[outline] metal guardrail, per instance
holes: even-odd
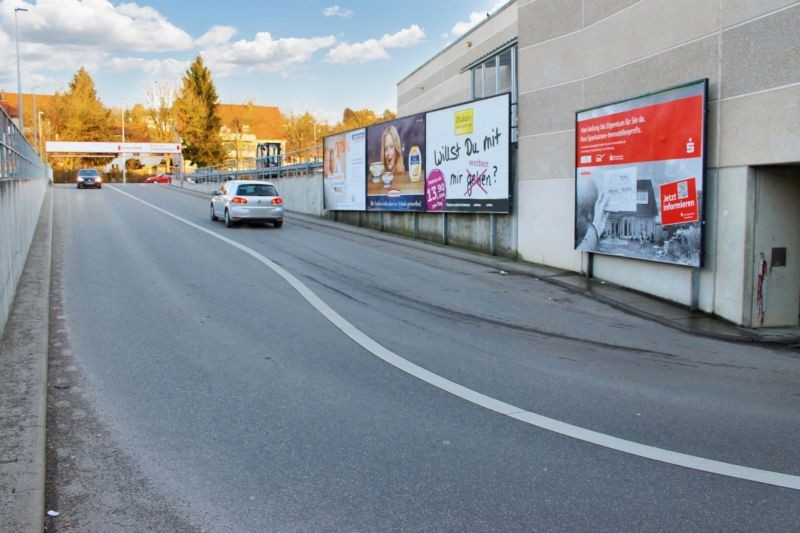
[[[4,109],[0,108],[0,179],[33,179],[47,177],[47,165],[40,157],[34,148],[23,135]]]
[[[256,158],[234,161],[211,167],[201,167],[190,173],[183,175],[183,181],[199,185],[207,184],[214,185],[235,179],[267,179],[298,176],[322,172],[322,159],[318,156],[322,151],[322,146],[317,146],[272,157]]]

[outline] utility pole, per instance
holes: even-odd
[[[41,155],[43,153],[44,143],[44,139],[42,133],[42,118],[43,112],[38,110],[37,116],[38,136],[38,140],[37,149]]]
[[[18,90],[18,127],[24,138],[23,117],[23,107],[21,83],[20,64],[19,41],[18,34],[17,13],[21,11],[26,13],[29,9],[19,7],[14,9],[15,30],[16,52],[17,68]]]
[[[125,143],[125,109],[123,105],[121,116],[122,120],[122,128],[121,133],[122,143]],[[127,184],[126,171],[126,164],[127,160],[126,160],[124,152],[124,147],[121,156],[122,154],[123,176],[123,184]]]
[[[32,95],[33,105],[32,113],[33,121],[34,137],[35,141],[34,145],[38,152],[39,142],[39,137],[37,125],[37,121],[36,98],[36,91],[38,89],[34,86]]]

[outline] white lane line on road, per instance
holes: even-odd
[[[360,330],[335,311],[298,279],[279,265],[252,249],[237,242],[114,187],[109,188],[187,225],[229,244],[257,260],[278,274],[321,314],[352,340],[383,361],[425,382],[472,403],[530,425],[607,448],[669,464],[706,472],[793,489],[800,490],[800,476],[747,467],[680,453],[622,439],[569,424],[528,411],[472,390],[431,372],[405,359],[383,346]]]

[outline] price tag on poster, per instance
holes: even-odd
[[[495,96],[431,112],[426,114],[426,142],[427,180],[434,183],[426,185],[426,204],[428,211],[508,213],[510,208],[509,192],[510,124],[510,94]],[[444,197],[443,201],[438,201],[440,196]]]

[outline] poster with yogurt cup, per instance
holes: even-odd
[[[408,212],[425,211],[425,117],[423,113],[370,126],[366,128],[367,148],[367,196],[367,211],[404,211]]]
[[[366,132],[364,128],[325,137],[323,141],[323,204],[325,210],[350,211],[364,211],[366,206],[365,189]]]

